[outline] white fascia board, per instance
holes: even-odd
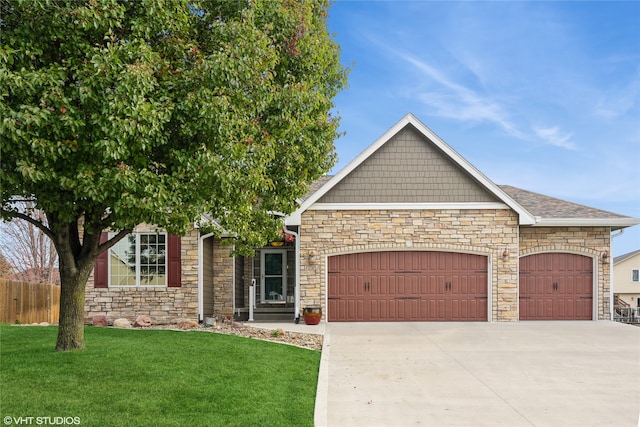
[[[318,200],[389,140],[407,125],[411,124],[421,133],[430,140],[447,155],[469,173],[490,192],[519,214],[519,225],[530,225],[535,224],[535,217],[520,205],[458,153],[413,115],[410,112],[349,163],[319,189],[302,203],[299,208],[294,214],[300,214],[310,208]]]
[[[410,118],[414,115],[408,114],[374,142],[349,163],[300,205],[298,211],[303,212],[312,205],[330,190],[345,177],[349,174],[403,128],[408,124],[411,123]]]
[[[285,216],[284,223],[286,226],[300,226],[301,224],[301,217],[302,211],[298,209],[290,215],[286,217]]]
[[[218,222],[213,219],[209,215],[203,214],[200,219],[194,223],[194,229],[198,229],[205,225],[211,224],[222,231],[220,238],[233,238],[237,237],[237,235],[228,231],[221,226]]]
[[[566,226],[567,227],[589,226],[598,227],[618,227],[622,228],[629,227],[640,224],[640,219],[628,217],[626,218],[551,218],[547,219],[543,218],[538,218],[534,226],[539,227],[547,226],[552,227]]]
[[[472,202],[468,203],[316,203],[310,206],[307,210],[395,210],[446,210],[444,209],[466,210],[475,209],[479,210],[494,209],[511,209],[508,205],[498,202]]]

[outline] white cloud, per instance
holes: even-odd
[[[535,127],[534,130],[535,134],[546,143],[555,146],[571,150],[576,150],[577,148],[576,144],[571,140],[573,133],[562,132],[558,126],[544,128],[542,127]]]
[[[386,2],[336,2],[331,10],[343,13],[336,29],[346,63],[355,63],[350,79],[351,87],[337,100],[343,111],[343,128],[349,133],[337,143],[342,162],[349,160],[370,143],[396,119],[410,110],[495,181],[629,215],[640,216],[638,157],[640,153],[640,94],[637,14],[639,2],[423,2]],[[636,250],[640,229],[638,225],[633,246]],[[628,236],[630,232],[616,240],[616,248]]]
[[[609,90],[601,94],[595,106],[595,114],[608,120],[615,119],[626,114],[639,104],[640,96],[640,85],[635,78],[625,86],[618,88]]]
[[[426,78],[422,83],[426,86],[433,86],[432,82],[437,84],[433,90],[426,90],[417,95],[421,102],[433,108],[438,116],[466,122],[470,121],[491,123],[500,127],[508,134],[520,139],[525,139],[525,136],[510,119],[504,108],[495,100],[488,96],[484,96],[473,90],[454,81],[430,64],[409,54],[396,52],[400,57],[410,64]]]

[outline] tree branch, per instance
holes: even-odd
[[[12,212],[10,213],[13,217],[24,220],[34,225],[44,232],[51,240],[55,242],[55,234],[51,230],[51,229],[46,226],[40,221],[33,218],[23,213],[17,212]],[[2,211],[5,212],[7,211]]]
[[[107,241],[102,244],[98,246],[98,252],[100,253],[111,248],[121,240],[128,234],[132,233],[134,229],[123,229],[125,230],[120,230],[117,234]]]

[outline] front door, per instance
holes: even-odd
[[[287,271],[286,250],[270,249],[261,250],[261,303],[274,304],[285,303],[287,295]]]

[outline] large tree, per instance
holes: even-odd
[[[150,0],[126,1],[0,0],[0,134],[2,218],[20,218],[40,227],[53,241],[58,252],[61,281],[61,308],[57,350],[83,349],[84,289],[98,255],[115,244],[140,223],[154,224],[176,233],[184,233],[206,212],[221,228],[237,235],[238,244],[248,247],[261,244],[279,225],[272,212],[290,212],[311,183],[335,164],[333,142],[337,135],[338,119],[330,115],[333,97],[345,86],[346,73],[339,60],[339,49],[327,30],[328,0],[242,0],[226,1]],[[46,214],[47,225],[18,206],[26,200]],[[108,229],[118,231],[111,240],[100,243],[101,232]]]

